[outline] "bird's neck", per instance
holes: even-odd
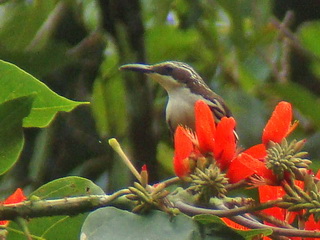
[[[167,92],[169,97],[166,110],[166,119],[169,124],[171,128],[175,129],[179,124],[187,126],[194,130],[194,105],[196,101],[201,99],[203,100],[205,99],[201,96],[191,92],[187,87],[183,87],[179,88],[174,88]]]

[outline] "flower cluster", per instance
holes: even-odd
[[[305,142],[305,140],[288,143],[285,138],[297,127],[297,121],[292,125],[292,108],[290,103],[282,101],[276,107],[271,117],[265,127],[262,134],[262,143],[256,145],[240,153],[237,152],[235,127],[236,125],[234,118],[223,117],[219,123],[215,123],[211,110],[202,100],[195,103],[195,134],[190,130],[180,126],[176,130],[174,138],[175,142],[175,146],[174,167],[176,175],[182,178],[189,176],[204,156],[207,160],[210,155],[218,165],[221,170],[225,171],[230,183],[235,183],[244,180],[251,180],[251,183],[256,186],[260,184],[278,185],[282,180],[291,175],[298,175],[302,169],[306,169],[311,162],[303,157],[307,154],[300,151]]]
[[[262,132],[261,143],[243,151],[237,150],[237,136],[235,132],[236,121],[231,117],[223,117],[220,122],[216,123],[209,107],[202,101],[197,101],[195,105],[195,132],[182,126],[177,127],[174,137],[175,150],[174,161],[174,169],[177,176],[186,181],[190,181],[193,185],[189,188],[201,194],[208,193],[213,197],[225,197],[226,188],[218,188],[224,185],[242,182],[248,186],[257,187],[261,204],[282,200],[276,205],[262,210],[260,214],[267,225],[273,225],[280,221],[290,224],[299,221],[299,227],[302,223],[304,230],[320,230],[320,182],[313,180],[320,177],[320,170],[314,178],[309,166],[311,161],[305,158],[308,153],[300,151],[306,142],[305,140],[288,142],[287,137],[297,126],[297,122],[292,121],[293,112],[291,104],[282,100],[276,107]],[[226,224],[237,229],[249,229],[226,218],[222,218]]]
[[[234,118],[223,117],[218,125],[215,123],[214,118],[210,109],[206,103],[202,101],[197,101],[195,105],[195,133],[181,126],[178,126],[175,132],[174,139],[175,146],[174,167],[175,172],[178,177],[183,178],[189,175],[193,171],[195,166],[197,166],[200,159],[212,157],[217,163],[222,171],[228,168],[236,153],[236,136],[234,131],[236,123]]]

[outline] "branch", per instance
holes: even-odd
[[[231,219],[231,220],[239,224],[252,229],[259,229],[268,228],[272,230],[274,234],[281,235],[279,236],[298,237],[305,237],[316,238],[320,237],[320,233],[319,231],[301,230],[294,228],[296,229],[290,229],[275,227],[265,225],[261,223],[255,221],[251,221],[248,219],[242,216],[234,216],[229,218]],[[227,210],[229,209],[222,205],[218,206],[223,210]]]
[[[294,33],[293,33],[283,24],[278,20],[276,18],[272,18],[271,20],[271,24],[273,24],[280,32],[280,33],[288,39],[290,44],[298,51],[305,56],[311,57],[319,61],[319,58],[316,54],[312,53],[306,49],[301,45],[300,40],[296,37]]]
[[[19,217],[27,219],[28,218],[32,218],[48,216],[71,215],[75,215],[81,213],[88,212],[96,209],[102,207],[108,206],[113,201],[117,198],[123,195],[130,193],[130,190],[124,189],[109,195],[94,195],[75,197],[70,197],[61,199],[51,200],[32,200],[26,201],[19,203],[0,206],[0,220],[14,220]]]
[[[274,234],[282,236],[310,237],[315,238],[320,236],[320,232],[317,231],[301,230],[295,228],[291,229],[268,226],[263,224],[256,221],[250,220],[251,219],[244,216],[238,215],[239,216],[234,216],[228,217],[233,221],[243,226],[247,227],[251,229],[261,229],[268,228],[272,230]],[[233,209],[229,209],[222,204],[219,205],[217,210],[201,208],[192,206],[182,202],[183,201],[176,201],[175,205],[179,210],[190,215],[203,214],[210,214],[215,215],[220,217],[223,216],[231,216],[227,213],[230,211],[233,211]],[[234,209],[237,210],[239,209]]]

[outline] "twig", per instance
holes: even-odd
[[[284,37],[283,38],[283,34],[281,34],[282,44],[282,55],[280,60],[280,64],[279,79],[280,83],[284,83],[288,82],[290,71],[290,66],[289,62],[290,58],[290,48],[291,46],[289,41],[288,38]],[[294,13],[291,11],[287,11],[282,23],[281,24],[281,28],[289,28],[294,18]]]
[[[253,214],[261,219],[261,220],[266,221],[273,224],[274,225],[275,225],[282,228],[295,229],[294,227],[289,224],[285,221],[282,221],[270,215],[266,214],[262,212],[254,212]]]
[[[188,213],[192,215],[201,214],[210,214],[215,215],[221,217],[227,217],[239,215],[264,209],[275,206],[275,205],[280,202],[284,200],[280,199],[276,199],[278,200],[268,201],[268,202],[257,205],[250,205],[231,209],[227,208],[222,210],[218,209],[210,209],[192,206],[181,201],[178,201],[174,202],[174,206],[178,208],[181,212]]]
[[[230,191],[234,189],[237,189],[248,186],[248,182],[246,180],[243,180],[239,181],[237,183],[231,184],[226,185],[226,190]]]
[[[179,177],[175,177],[168,179],[161,182],[159,183],[165,184],[166,187],[179,182],[180,181],[181,181]]]
[[[302,46],[298,38],[276,18],[273,18],[272,17],[271,22],[281,33],[282,34],[288,39],[290,44],[297,50],[302,54],[306,56],[316,58],[314,59],[320,60],[319,57],[307,50]]]

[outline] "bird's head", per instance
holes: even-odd
[[[140,64],[127,64],[120,67],[120,70],[129,70],[137,72],[145,73],[160,84],[164,88],[169,92],[174,89],[181,87],[192,87],[192,85],[203,85],[204,83],[202,79],[195,71],[192,67],[185,63],[174,61],[168,61],[152,65]]]

